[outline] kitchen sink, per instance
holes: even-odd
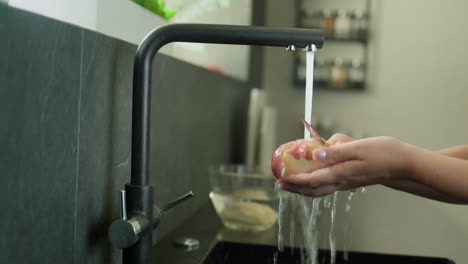
[[[277,247],[273,246],[248,244],[229,242],[218,242],[213,248],[202,263],[205,264],[291,264],[301,264],[301,250],[297,248],[285,248],[283,252],[279,252]],[[348,252],[348,259],[346,262],[342,251],[337,251],[336,264],[346,263],[349,264],[357,263],[362,264],[397,264],[456,264],[451,260],[444,258],[385,254],[357,252]],[[330,263],[330,250],[318,250],[318,264],[326,264]]]
[[[216,212],[211,203],[208,203],[194,214],[190,219],[159,242],[154,249],[154,258],[158,264],[305,264],[301,255],[301,249],[286,247],[280,253],[277,247],[277,229],[274,228],[259,232],[244,232],[234,231],[223,227],[222,223],[217,216]],[[342,251],[337,251],[335,264],[436,264],[456,264],[451,260],[447,258],[423,256],[414,256],[394,254],[361,252],[352,251],[348,252],[347,262]],[[181,238],[189,238],[196,239],[199,243],[199,247],[190,249],[174,244]],[[318,264],[330,264],[330,251],[321,249],[318,253]]]

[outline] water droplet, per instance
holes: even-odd
[[[331,204],[331,200],[329,199],[331,199],[330,195],[329,195],[325,197],[324,200],[324,204],[325,208],[330,208]]]

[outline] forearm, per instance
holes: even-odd
[[[468,203],[468,161],[451,156],[458,153],[455,149],[436,152],[420,148],[410,145],[404,144],[405,151],[406,155],[404,155],[406,160],[404,169],[408,181],[422,184],[417,190],[428,192],[424,194],[445,197],[444,201],[448,198],[451,202],[456,201],[456,203]],[[426,187],[433,190],[428,191],[422,187]],[[448,151],[452,155],[447,155]],[[410,187],[415,188],[415,186]]]
[[[457,158],[465,160],[468,160],[468,145],[460,145],[462,146],[457,146],[449,148],[443,149],[436,151],[440,154],[441,154]]]
[[[458,204],[462,204],[467,202],[457,199],[421,183],[415,181],[405,180],[392,180],[382,185],[384,185],[390,188],[410,193],[427,198],[444,202]],[[462,146],[457,146],[436,151],[436,153],[464,160],[468,160],[468,148],[467,144]]]
[[[385,186],[397,190],[402,191],[430,199],[448,203],[459,204],[465,204],[467,201],[462,201],[448,195],[444,193],[440,192],[421,183],[408,180],[394,180],[383,184]]]

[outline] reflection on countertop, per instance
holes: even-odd
[[[277,252],[277,225],[267,231],[257,232],[236,231],[224,228],[211,203],[207,203],[184,224],[161,240],[154,248],[154,259],[157,264],[218,264],[241,263],[245,264],[252,263],[310,263],[303,259],[300,248],[291,248],[286,245],[284,252]],[[383,263],[418,264],[422,263],[431,264],[455,264],[455,262],[447,258],[420,256],[414,256],[382,253],[360,252],[351,251],[346,253],[342,251],[336,251],[336,264],[348,264],[357,263],[362,264]],[[187,238],[196,239],[199,243],[199,248],[192,250],[176,245],[173,241],[180,241]],[[330,251],[325,249],[318,249],[318,263],[331,263]]]
[[[158,264],[201,263],[216,243],[220,241],[252,244],[269,245],[277,245],[277,225],[270,229],[264,231],[258,232],[236,231],[225,228],[219,219],[211,203],[207,203],[181,226],[171,233],[166,236],[154,246],[154,259]],[[200,244],[197,250],[189,250],[176,245],[174,242],[182,238],[192,238],[198,240]]]

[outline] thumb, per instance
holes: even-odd
[[[327,163],[335,163],[354,159],[358,159],[360,158],[357,152],[353,147],[352,141],[348,143],[346,143],[329,146],[318,148],[313,151],[313,156],[314,160],[316,160]]]

